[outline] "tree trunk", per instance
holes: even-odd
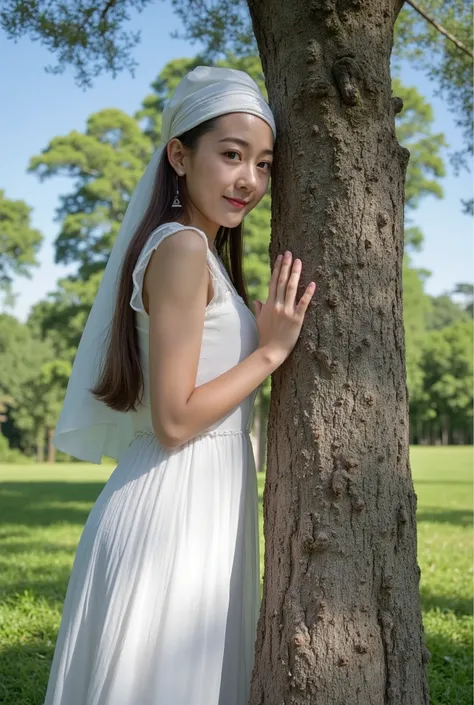
[[[54,433],[54,428],[48,428],[48,432],[47,430],[48,436],[48,463],[53,463],[55,462],[56,450],[55,446],[54,446],[52,441]]]
[[[269,440],[264,504],[265,576],[250,705],[425,705],[429,701],[426,670],[429,653],[424,645],[417,559],[416,502],[409,461],[408,412],[402,308],[403,198],[408,152],[397,143],[393,115],[401,109],[400,100],[392,98],[389,66],[393,28],[401,3],[394,0],[287,0],[248,0],[278,131],[273,182],[271,262],[286,248],[304,262],[300,295],[310,280],[319,284],[295,351],[274,375],[268,427]]]
[[[442,437],[441,441],[442,445],[446,446],[449,445],[449,417],[445,416],[443,417],[442,430]]]
[[[42,424],[38,429],[36,435],[36,463],[44,463],[44,445],[45,429]]]
[[[265,468],[266,461],[267,441],[267,430],[268,414],[267,405],[262,397],[259,411],[261,419],[260,422],[260,434],[259,447],[258,468],[261,473]]]

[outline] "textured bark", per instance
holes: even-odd
[[[273,182],[272,238],[270,248],[272,266],[278,252],[288,249],[303,261],[302,290],[312,278],[319,286],[294,352],[274,376],[268,428],[268,464],[264,501],[266,551],[264,590],[250,705],[427,705],[429,697],[425,670],[429,654],[424,644],[419,595],[419,571],[416,554],[416,502],[408,455],[408,414],[402,305],[403,195],[408,152],[396,142],[394,115],[402,109],[401,100],[391,96],[389,64],[394,22],[402,3],[392,0],[248,0],[279,133]]]

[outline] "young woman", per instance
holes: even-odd
[[[249,435],[252,407],[259,385],[288,357],[296,342],[315,287],[311,282],[297,304],[295,297],[302,265],[287,252],[274,266],[266,304],[256,302],[256,319],[249,310],[242,274],[242,219],[265,195],[270,176],[275,130],[272,114],[253,80],[244,72],[199,66],[182,80],[163,114],[162,147],[155,153],[130,202],[79,346],[54,441],[57,447],[85,460],[99,463],[104,453],[119,462],[91,511],[80,540],[70,578],[44,705],[246,705],[250,687],[259,601],[258,512],[255,464]]]

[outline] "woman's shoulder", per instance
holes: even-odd
[[[132,273],[133,290],[130,302],[130,306],[137,311],[144,311],[142,295],[145,273],[151,258],[153,254],[161,243],[172,235],[181,231],[195,231],[200,234],[205,243],[206,259],[208,261],[209,246],[206,235],[199,229],[194,227],[175,222],[162,223],[150,233],[139,255]],[[195,235],[194,238],[181,238],[173,239],[173,245],[181,252],[191,249],[195,251],[197,241]],[[200,250],[203,246],[202,243],[198,243]]]
[[[142,250],[142,255],[146,252],[150,252],[155,249],[162,240],[175,233],[181,231],[190,231],[198,233],[208,249],[208,242],[207,237],[203,231],[193,226],[173,221],[168,221],[170,222],[163,223],[158,226],[150,233]]]

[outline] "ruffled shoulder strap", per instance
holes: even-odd
[[[194,230],[203,238],[206,244],[206,251],[207,263],[211,278],[214,292],[214,296],[207,308],[208,309],[214,306],[222,300],[226,290],[225,284],[222,280],[222,273],[214,256],[209,247],[208,241],[204,232],[197,228],[180,224],[180,223],[173,222],[164,224],[155,229],[148,238],[139,256],[132,274],[133,288],[130,305],[135,311],[147,316],[143,303],[142,294],[144,278],[145,272],[152,254],[163,240],[175,233],[181,230]]]

